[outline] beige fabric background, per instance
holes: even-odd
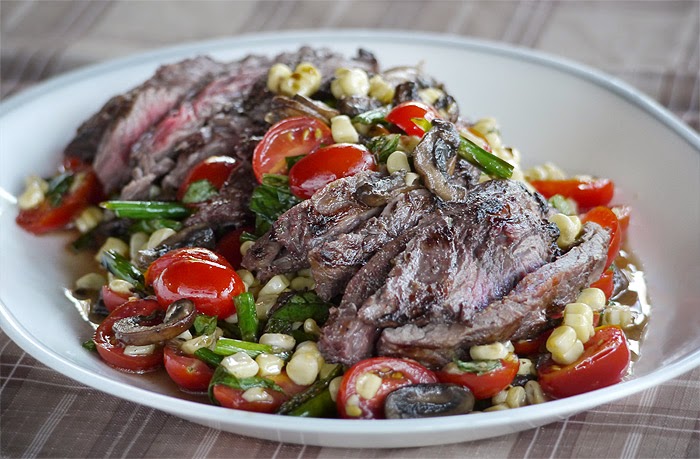
[[[103,60],[181,42],[265,31],[308,28],[352,28],[401,29],[437,32],[490,39],[553,53],[590,65],[626,81],[664,105],[692,127],[699,130],[700,1],[492,1],[459,2],[425,0],[413,2],[344,0],[334,1],[202,1],[162,2],[74,1],[1,1],[0,6],[0,96],[5,98],[53,75]],[[0,457],[245,457],[268,458],[305,457],[514,457],[700,457],[700,369],[643,392],[541,428],[488,440],[426,448],[388,450],[319,448],[256,440],[198,426],[152,409],[126,402],[81,385],[35,361],[0,331]]]

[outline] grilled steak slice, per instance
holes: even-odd
[[[455,358],[462,358],[470,346],[512,339],[520,339],[540,333],[547,324],[547,311],[559,311],[568,303],[574,300],[580,291],[600,276],[604,267],[610,235],[597,224],[587,223],[584,227],[584,233],[579,244],[557,259],[528,274],[504,297],[491,303],[482,311],[465,323],[431,323],[423,327],[411,324],[396,328],[384,329],[377,343],[377,354],[413,358],[429,366],[441,366]]]
[[[360,311],[360,317],[367,322],[377,324],[381,327],[394,327],[410,323],[424,325],[430,322],[465,322],[491,302],[505,295],[527,274],[552,260],[557,253],[556,242],[558,231],[555,226],[546,220],[547,205],[536,195],[531,194],[520,182],[505,180],[492,180],[479,185],[472,190],[464,204],[454,204],[443,209],[444,217],[434,224],[420,231],[398,258],[383,287],[365,302]]]
[[[435,200],[431,193],[424,189],[417,189],[397,196],[391,200],[378,216],[370,219],[356,230],[320,244],[309,252],[309,259],[317,293],[320,297],[327,301],[342,293],[346,284],[374,253],[407,229],[415,226],[422,217],[434,210]]]
[[[276,274],[292,272],[309,267],[308,254],[310,250],[326,241],[353,230],[370,218],[380,213],[382,209],[393,196],[411,189],[405,184],[404,173],[396,173],[385,178],[378,172],[366,171],[353,176],[334,181],[316,193],[309,199],[295,206],[280,217],[274,224],[269,232],[258,240],[249,250],[243,258],[243,266],[248,269],[257,271],[260,280],[264,281]]]
[[[138,193],[143,187],[143,181],[155,181],[170,171],[175,165],[174,158],[178,144],[197,132],[213,116],[225,110],[240,111],[244,100],[254,83],[261,77],[267,74],[270,63],[265,57],[249,56],[242,60],[228,64],[225,72],[215,78],[200,90],[192,93],[155,126],[139,138],[133,146],[131,155],[132,181],[122,191],[121,199],[141,199],[149,197]]]
[[[472,166],[460,159],[457,153],[461,139],[454,125],[444,120],[436,119],[433,123],[433,128],[429,130],[414,150],[414,163],[416,170],[421,176],[427,187],[443,200],[449,202],[464,202],[467,198],[468,190],[478,182],[479,172]]]
[[[357,311],[360,305],[382,285],[393,266],[393,260],[406,249],[406,245],[414,236],[418,227],[414,227],[402,233],[384,246],[355,274],[347,285],[340,307],[330,309],[330,317],[324,325],[318,344],[319,348],[327,361],[351,365],[361,360],[369,357],[373,354],[375,342],[381,331],[376,325],[362,321],[357,315]],[[434,217],[428,216],[419,225],[429,225]]]
[[[141,135],[179,103],[186,93],[209,79],[222,70],[223,65],[205,57],[199,57],[159,68],[152,78],[125,94],[111,99],[102,109],[79,128],[76,137],[68,146],[65,153],[71,155],[77,155],[86,160],[94,159],[94,168],[105,190],[108,194],[114,191],[128,179],[129,173],[128,163],[131,146]]]

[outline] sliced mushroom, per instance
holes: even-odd
[[[475,399],[469,388],[453,384],[435,384],[420,384],[404,386],[390,393],[385,399],[385,414],[387,419],[403,419],[433,417],[464,414],[469,413],[473,410]]]
[[[163,243],[152,249],[144,249],[139,252],[136,261],[136,265],[140,268],[145,270],[151,263],[168,252],[175,249],[186,247],[202,247],[210,249],[214,249],[216,241],[214,231],[211,227],[206,224],[197,224],[185,228],[168,238]]]
[[[472,179],[467,172],[474,170],[474,167],[461,160],[457,153],[460,143],[460,137],[454,125],[441,119],[434,119],[432,128],[425,135],[413,151],[414,166],[428,189],[432,191],[443,200],[449,202],[463,202],[468,194],[468,187],[476,184],[476,179]]]
[[[128,345],[145,345],[163,342],[176,337],[189,328],[193,323],[197,314],[194,303],[188,299],[181,299],[172,303],[166,311],[161,323],[153,325],[141,325],[145,322],[147,323],[152,321],[156,318],[151,317],[135,316],[122,319],[115,322],[113,326],[113,330],[117,339]]]
[[[322,102],[313,100],[298,94],[292,97],[276,96],[272,99],[271,111],[265,117],[265,121],[271,124],[274,124],[286,118],[302,116],[312,117],[318,119],[326,124],[330,124],[330,119],[341,113]]]

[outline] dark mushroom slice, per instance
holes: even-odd
[[[202,223],[187,227],[181,230],[168,238],[155,248],[150,249],[146,249],[139,251],[135,264],[140,268],[145,270],[152,262],[169,252],[176,249],[187,247],[201,247],[213,250],[216,242],[214,230],[206,224]]]
[[[265,121],[271,124],[275,124],[283,119],[302,116],[315,118],[327,124],[330,124],[330,119],[340,114],[340,112],[322,102],[313,100],[298,94],[292,97],[280,96],[276,96],[272,99],[270,112],[265,115]]]
[[[114,323],[113,328],[116,338],[128,345],[146,345],[160,343],[176,337],[185,331],[194,323],[197,313],[194,303],[188,299],[181,299],[172,303],[165,312],[162,322],[152,325],[149,324],[158,318],[151,317],[135,316],[118,320]]]
[[[435,383],[431,384],[420,384],[404,386],[390,393],[385,399],[385,415],[387,419],[405,419],[435,417],[464,414],[468,414],[473,410],[475,399],[469,388],[453,384],[444,384]]]

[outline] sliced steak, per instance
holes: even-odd
[[[554,259],[557,253],[556,242],[558,231],[546,218],[546,204],[526,189],[520,182],[505,180],[491,180],[473,188],[464,204],[454,204],[443,209],[443,219],[420,231],[398,258],[383,287],[365,302],[360,311],[360,317],[367,322],[383,327],[394,327],[410,323],[424,325],[430,322],[465,322],[493,301],[504,296],[527,274]]]
[[[121,199],[141,199],[149,197],[138,192],[144,189],[143,181],[153,182],[169,172],[175,167],[175,157],[178,144],[199,131],[211,117],[225,110],[236,112],[241,111],[243,102],[255,82],[260,78],[266,75],[270,64],[268,59],[257,56],[249,56],[242,60],[228,64],[225,72],[212,80],[204,88],[190,94],[180,105],[134,143],[131,154],[132,180],[122,191]],[[241,121],[246,120],[242,116]]]
[[[467,198],[469,189],[478,183],[479,173],[477,169],[464,161],[458,155],[458,150],[461,140],[458,132],[453,124],[436,118],[433,122],[433,128],[429,130],[415,149],[413,155],[415,168],[427,187],[443,200],[449,202],[464,202]]]
[[[367,261],[376,252],[386,244],[397,237],[406,230],[416,225],[421,218],[435,209],[435,199],[427,189],[417,189],[397,196],[391,200],[378,216],[370,219],[356,230],[327,241],[309,251],[309,260],[313,277],[316,284],[315,290],[320,297],[327,301],[342,293],[346,285],[352,277]]]
[[[127,180],[129,175],[129,156],[131,146],[140,136],[178,104],[187,93],[212,77],[223,69],[223,65],[205,57],[200,57],[161,67],[152,78],[125,94],[111,99],[102,109],[79,128],[76,137],[67,147],[66,154],[75,154],[86,160],[94,159],[93,166],[105,190],[108,194],[113,192]]]
[[[370,218],[378,214],[390,199],[400,193],[412,189],[405,184],[404,173],[397,173],[384,177],[378,172],[365,171],[353,176],[334,181],[316,193],[309,199],[295,206],[280,217],[274,224],[269,232],[258,240],[249,250],[243,258],[243,266],[248,269],[257,271],[260,280],[264,281],[276,274],[293,272],[310,266],[308,256],[310,250],[326,241],[353,230]]]
[[[584,227],[584,233],[579,244],[557,259],[528,274],[504,297],[491,303],[481,312],[465,323],[432,323],[422,327],[410,324],[397,328],[384,329],[377,343],[377,354],[413,358],[429,366],[441,366],[455,358],[462,358],[470,346],[527,337],[540,333],[547,324],[547,312],[559,311],[569,302],[574,300],[580,291],[600,276],[604,268],[609,240],[608,232],[596,224],[587,223]]]

